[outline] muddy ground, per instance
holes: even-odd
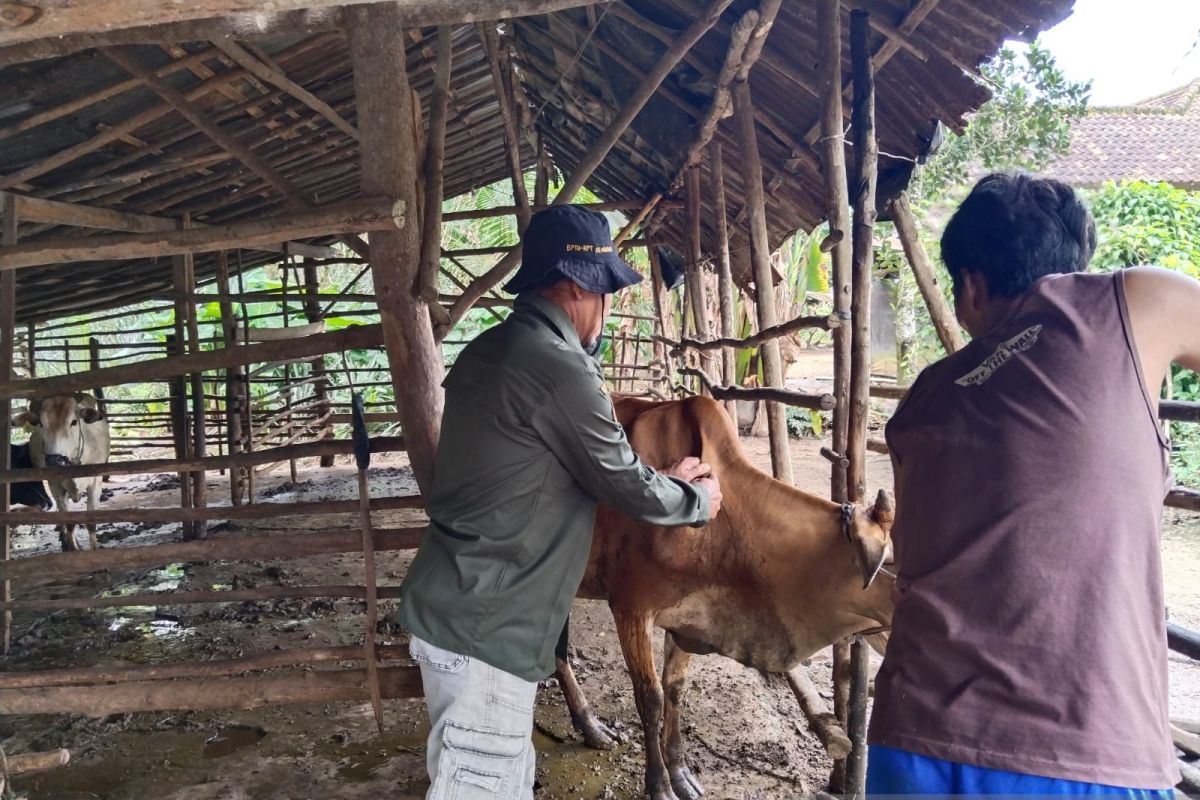
[[[427,785],[423,763],[423,737],[428,725],[420,701],[389,701],[385,709],[387,732],[379,736],[367,704],[337,704],[227,712],[131,714],[96,720],[76,716],[0,718],[0,738],[9,754],[69,747],[73,762],[66,768],[16,780],[17,789],[28,798],[222,800],[249,798],[392,798],[422,795]],[[16,616],[14,654],[0,660],[1,670],[228,658],[281,649],[358,643],[365,609],[362,601],[317,599],[207,606],[176,606]],[[831,765],[807,729],[788,690],[722,657],[693,658],[685,709],[685,728],[693,766],[712,798],[736,800],[789,797],[821,789]],[[535,739],[539,751],[538,798],[641,798],[642,755],[635,709],[609,612],[601,602],[577,601],[571,625],[580,682],[601,715],[630,736],[614,752],[589,751],[572,731],[553,680],[538,695]],[[15,587],[19,596],[85,596],[111,592],[359,582],[361,559],[346,555],[279,562],[176,564],[163,569],[101,574],[49,585]],[[1168,510],[1163,543],[1172,618],[1200,628],[1200,518]],[[355,472],[346,464],[324,471],[304,462],[299,485],[287,484],[285,468],[260,481],[260,496],[276,501],[352,498]],[[172,476],[114,477],[107,507],[168,506],[179,500]],[[1172,715],[1200,719],[1200,664],[1172,657]],[[353,514],[303,519],[283,518],[217,530],[218,536],[352,528]],[[829,472],[814,439],[793,441],[795,476],[804,489],[827,495]],[[138,546],[178,539],[177,526],[102,525],[102,547]],[[402,455],[376,460],[371,479],[372,495],[408,494],[416,490]],[[17,558],[56,550],[57,538],[49,529],[22,528],[14,543]],[[381,583],[398,584],[411,556],[381,553]],[[887,457],[871,455],[869,476],[871,487],[891,486]],[[422,518],[415,512],[377,512],[377,526],[417,524]],[[813,677],[828,697],[828,655],[814,658]],[[765,440],[747,439],[746,448],[761,467],[769,465]],[[226,495],[225,482],[213,475],[209,500]],[[404,635],[385,625],[381,640],[400,644]]]

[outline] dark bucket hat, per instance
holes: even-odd
[[[574,205],[559,205],[548,208],[533,215],[523,237],[523,265],[504,288],[506,292],[517,294],[551,285],[563,279],[569,279],[586,291],[602,294],[611,294],[642,281],[643,277],[617,255],[607,220],[602,214]]]

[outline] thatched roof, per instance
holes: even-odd
[[[1095,108],[1072,126],[1072,138],[1069,152],[1045,169],[1046,174],[1079,187],[1096,188],[1107,182],[1127,179],[1169,183],[1180,188],[1200,189],[1200,79],[1170,91],[1126,107]]]
[[[259,218],[285,208],[281,194],[96,48],[2,67],[0,75],[0,189],[132,212],[178,217],[186,212],[200,224]],[[873,16],[896,35],[876,34],[878,136],[881,153],[881,196],[901,188],[939,121],[957,130],[989,94],[968,72],[993,55],[1006,38],[1033,35],[1068,15],[1074,0],[878,0],[870,4]],[[526,97],[520,116],[527,132],[540,131],[553,164],[567,174],[677,31],[698,13],[698,0],[631,0],[506,21],[501,42],[509,50]],[[322,203],[359,196],[359,152],[356,140],[291,93],[253,77],[207,40],[125,47],[122,54],[155,71],[309,198]],[[768,196],[769,228],[773,242],[824,218],[824,189],[818,167],[815,9],[810,2],[786,1],[751,77]],[[706,110],[733,24],[756,3],[737,0],[676,69],[588,183],[605,199],[640,199],[667,188],[679,170],[695,124]],[[451,196],[507,177],[501,122],[490,67],[476,25],[456,28],[446,158],[446,195]],[[118,305],[170,289],[170,259],[32,266],[18,272],[18,319],[25,321]],[[242,46],[354,124],[354,88],[347,43],[334,13],[323,23],[239,38]],[[434,28],[412,28],[405,43],[411,81],[426,108],[432,82]],[[734,236],[744,236],[742,166],[729,119],[720,123]],[[20,229],[21,242],[81,232],[28,224]],[[31,120],[67,104],[79,104],[69,113],[24,130]],[[214,274],[214,258],[200,255],[195,269],[202,280]],[[526,166],[534,161],[532,134],[521,141]],[[669,243],[681,230],[669,217],[662,231]],[[246,251],[247,263],[272,260],[271,254]],[[0,59],[14,58],[14,49],[0,48]]]

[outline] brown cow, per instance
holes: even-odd
[[[721,483],[725,501],[718,517],[703,528],[661,528],[631,520],[604,506],[598,512],[590,563],[578,596],[608,600],[631,678],[644,733],[647,793],[652,800],[694,800],[704,791],[686,763],[678,713],[690,654],[719,653],[766,672],[785,672],[825,647],[852,634],[881,631],[891,624],[893,578],[875,578],[890,550],[889,533],[895,510],[890,496],[882,490],[872,508],[843,507],[773,479],[751,465],[740,448],[735,428],[719,404],[708,398],[659,403],[625,398],[616,400],[616,414],[644,462],[662,468],[692,454],[711,464]],[[565,631],[557,671],[573,720],[591,747],[612,746],[611,734],[590,710],[565,656]],[[667,630],[662,682],[657,674],[651,647],[651,626]]]

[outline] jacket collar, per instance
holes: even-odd
[[[526,313],[532,312],[545,321],[552,330],[569,345],[583,353],[583,349],[576,328],[565,312],[557,305],[536,292],[527,292],[519,294],[514,303],[514,311]]]

